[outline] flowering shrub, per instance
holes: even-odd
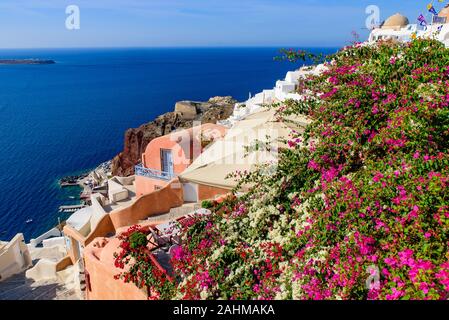
[[[335,55],[322,75],[309,77],[299,84],[299,93],[305,98],[299,102],[288,101],[279,111],[281,117],[305,112],[314,121],[302,136],[293,132],[286,149],[281,150],[277,173],[268,176],[258,171],[242,176],[241,184],[251,182],[252,189],[242,197],[228,200],[215,207],[213,215],[199,219],[184,229],[182,246],[174,260],[175,271],[181,278],[175,297],[190,299],[445,299],[449,292],[449,194],[448,190],[449,178],[449,51],[438,42],[431,40],[416,40],[408,44],[382,43],[370,46],[356,45],[344,49]],[[293,60],[294,52],[289,52],[288,60]]]
[[[121,269],[125,269],[125,271],[115,276],[115,279],[121,279],[127,283],[132,282],[139,288],[146,288],[150,299],[166,299],[172,296],[175,288],[175,284],[169,276],[155,264],[155,262],[148,247],[148,230],[144,229],[137,225],[131,227],[125,232],[117,236],[121,240],[120,247],[120,252],[114,254],[115,262],[115,267]]]
[[[213,211],[212,215],[188,219],[182,229],[182,245],[174,252],[172,261],[177,283],[167,282],[167,276],[159,273],[149,261],[144,230],[134,227],[121,236],[123,250],[116,258],[116,266],[130,268],[120,276],[126,281],[151,288],[159,298],[202,299],[447,299],[449,292],[449,157],[449,50],[434,40],[416,40],[408,44],[381,43],[368,46],[358,44],[344,49],[330,58],[323,73],[300,81],[297,92],[304,97],[300,102],[288,101],[277,109],[281,120],[296,114],[305,114],[313,120],[304,134],[293,132],[279,155],[276,173],[266,175],[268,164],[251,173],[239,173],[241,185],[251,186],[250,191],[240,197],[233,196],[221,202],[208,202],[203,204]],[[309,58],[304,52],[287,51],[287,60]]]

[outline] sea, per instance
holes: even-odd
[[[303,63],[278,62],[273,59],[279,55],[279,48],[113,48],[109,49],[42,49],[0,50],[0,59],[51,59],[57,62],[52,65],[0,65],[0,239],[6,241],[19,232],[23,233],[27,241],[38,236],[70,216],[58,212],[59,206],[79,203],[80,187],[60,189],[58,181],[61,177],[78,174],[93,169],[101,163],[111,159],[123,149],[124,134],[127,129],[150,121],[162,113],[173,111],[176,102],[182,100],[206,101],[213,96],[232,96],[239,101],[245,101],[248,96],[273,87],[276,81],[284,78],[287,71],[300,67]],[[313,53],[335,53],[338,48],[309,48]]]

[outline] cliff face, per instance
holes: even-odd
[[[220,120],[226,120],[233,112],[234,105],[238,102],[229,96],[227,97],[215,97],[206,102],[198,102],[186,101],[178,102],[175,107],[175,111],[164,114],[158,117],[154,120],[137,128],[128,129],[125,134],[124,150],[112,160],[112,174],[119,176],[128,176],[134,174],[134,166],[141,161],[141,156],[149,142],[158,137],[168,134],[176,129],[192,127],[192,121],[200,121],[203,123],[215,123]]]

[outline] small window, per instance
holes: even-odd
[[[172,151],[171,150],[161,149],[160,153],[161,161],[161,166],[162,172],[167,173],[173,175],[174,171],[174,166],[173,162]]]

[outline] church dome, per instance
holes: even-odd
[[[409,22],[408,18],[398,13],[390,17],[382,24],[382,28],[385,29],[399,29],[404,27],[408,25],[410,23]]]

